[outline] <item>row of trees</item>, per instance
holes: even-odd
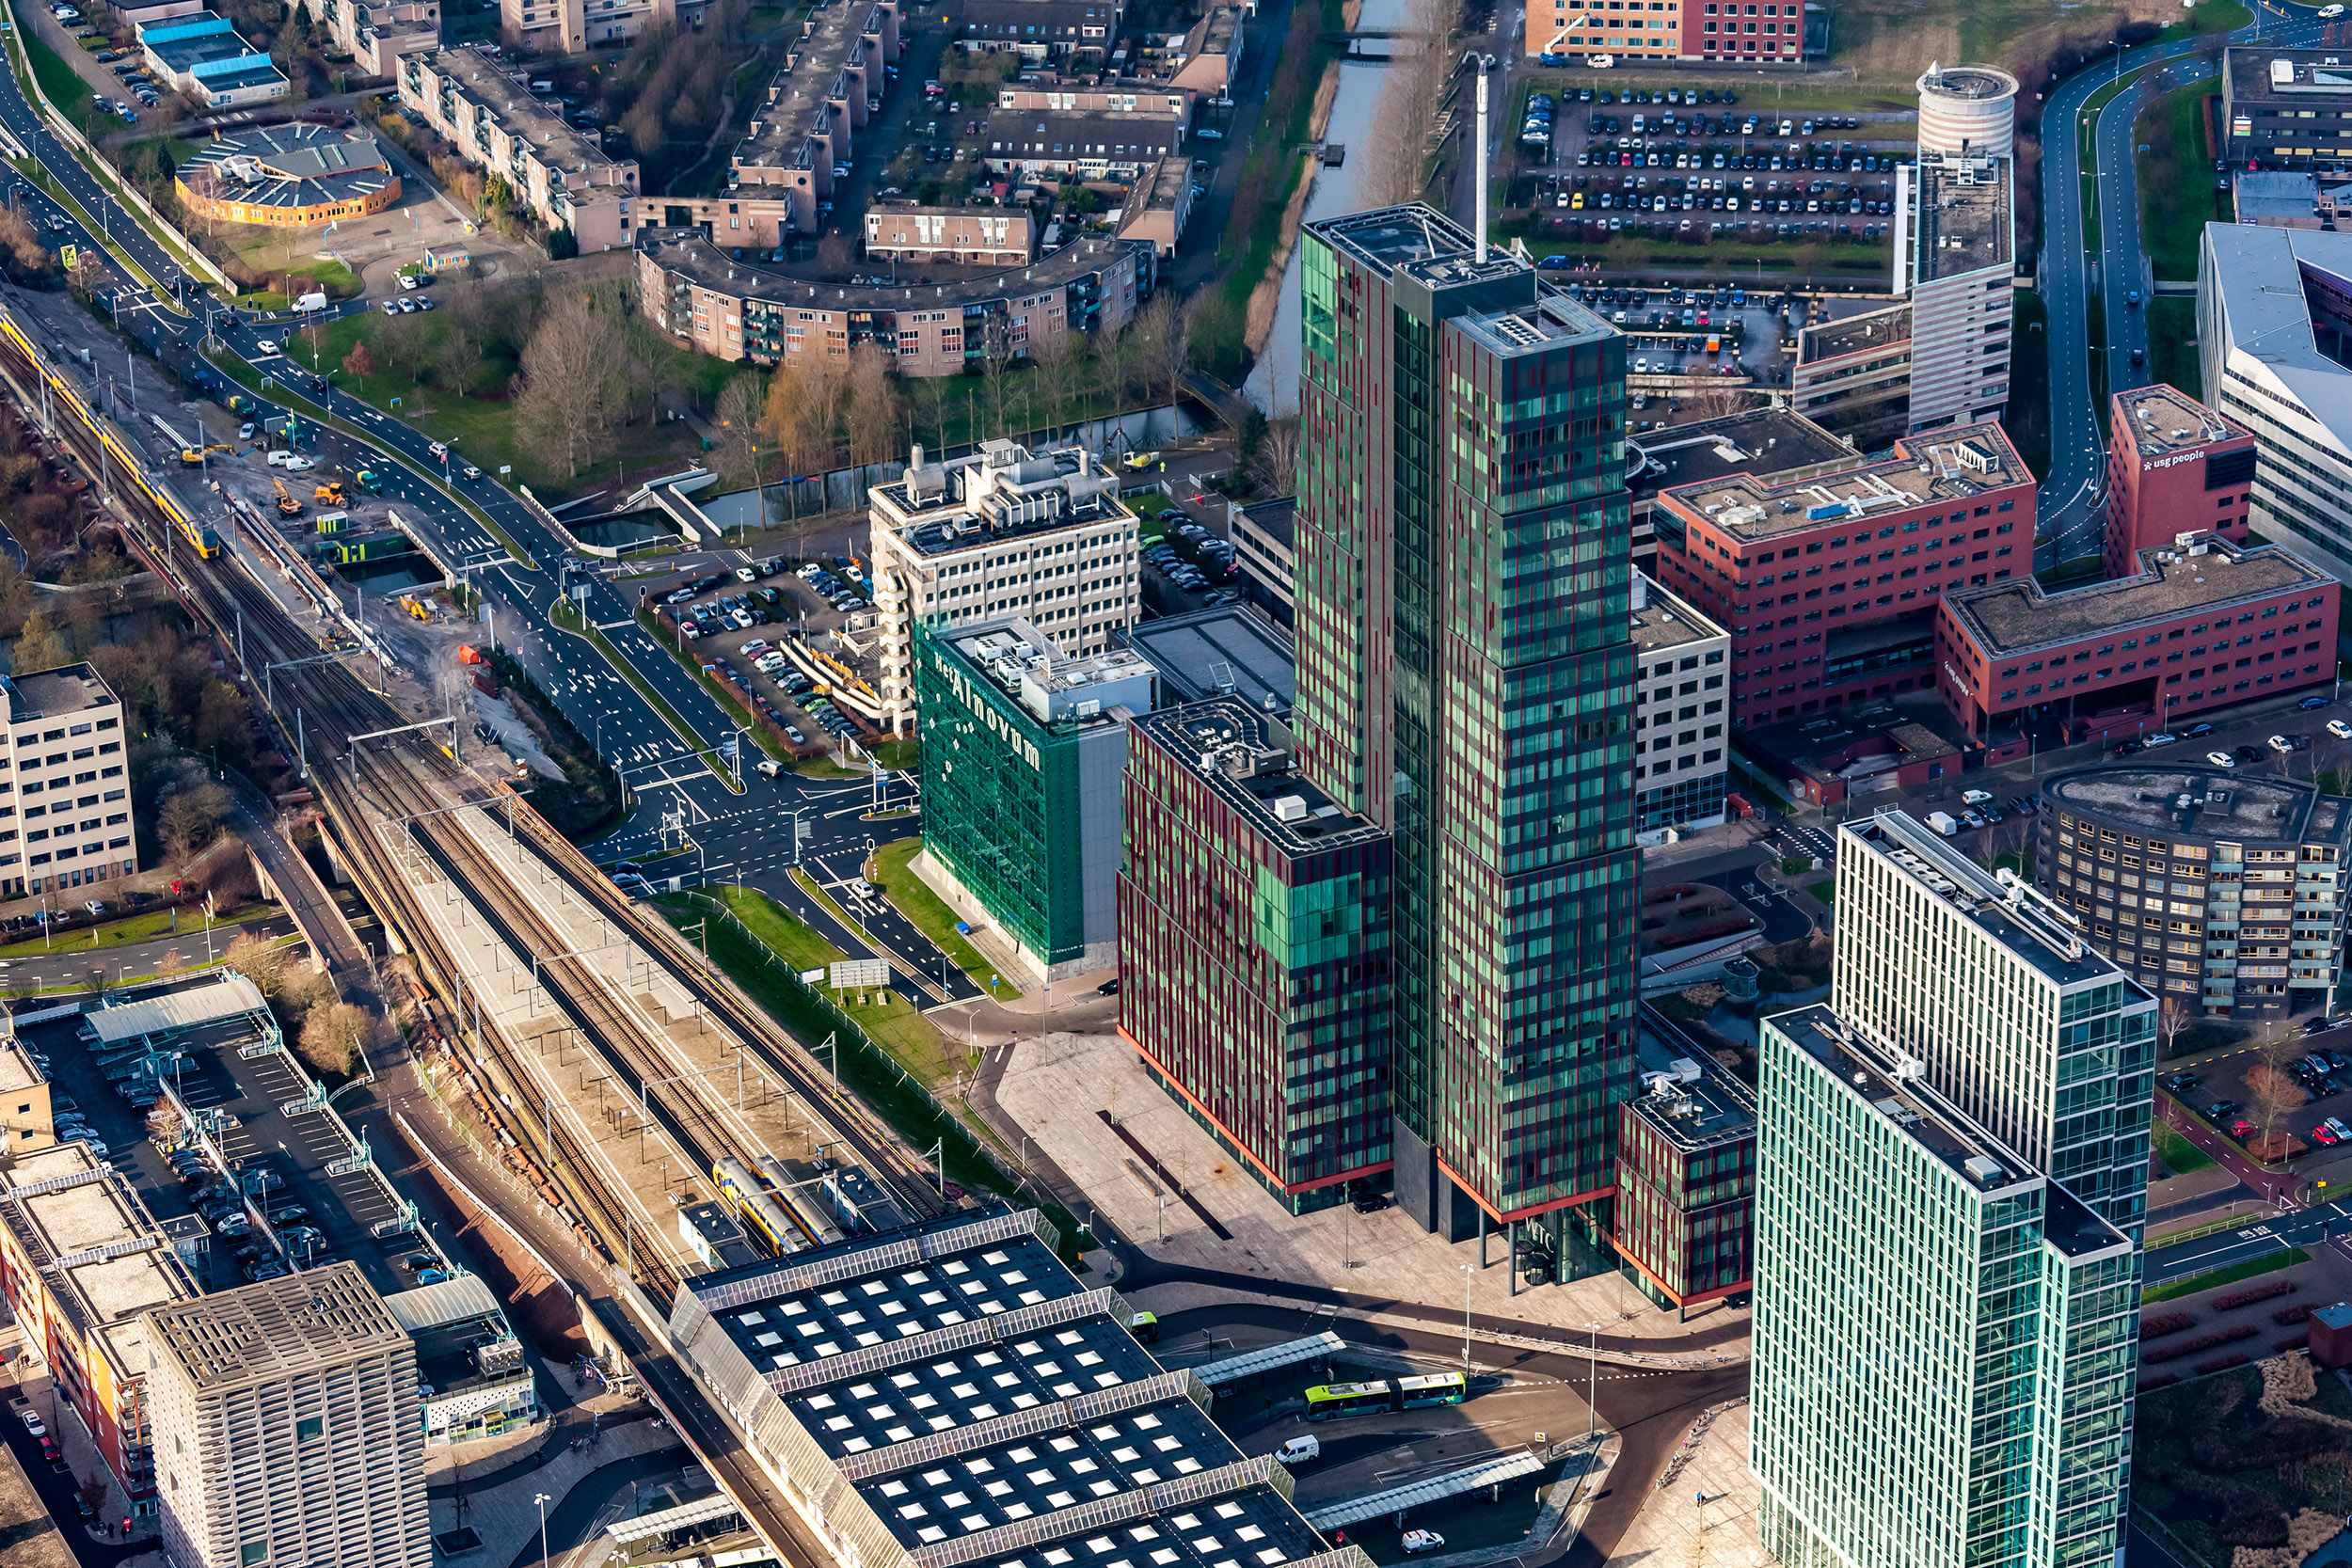
[[[1037,339],[1022,353],[997,329],[989,337],[977,376],[900,378],[892,354],[876,342],[828,353],[815,339],[765,377],[750,372],[726,385],[714,414],[726,438],[713,464],[733,483],[772,483],[785,476],[881,463],[901,456],[914,439],[946,445],[1060,429],[1137,407],[1173,403],[1192,358],[1193,317],[1164,292],[1123,327]]]

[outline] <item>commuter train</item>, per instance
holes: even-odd
[[[190,515],[170,492],[149,474],[141,461],[117,437],[109,424],[93,415],[67,378],[47,364],[11,313],[0,309],[0,337],[4,337],[48,384],[56,419],[77,422],[104,448],[107,479],[119,476],[121,483],[142,494],[160,516],[202,558],[213,559],[220,553],[220,540],[215,528]]]
[[[762,1184],[733,1155],[721,1155],[713,1162],[712,1178],[722,1200],[741,1226],[747,1238],[756,1241],[779,1257],[806,1247],[810,1242],[805,1230]]]

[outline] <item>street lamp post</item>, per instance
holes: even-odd
[[[548,1546],[545,1506],[549,1499],[549,1495],[542,1492],[534,1495],[534,1501],[539,1511],[542,1545],[542,1563],[545,1568],[548,1560]]]
[[[1594,1402],[1597,1389],[1597,1334],[1599,1321],[1588,1322],[1588,1447],[1592,1442],[1597,1432],[1597,1415]]]

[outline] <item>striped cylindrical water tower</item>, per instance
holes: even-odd
[[[2004,155],[2013,153],[2017,79],[2001,70],[1979,66],[1942,67],[1934,64],[1916,83],[1919,97],[1918,147],[1921,153]]]

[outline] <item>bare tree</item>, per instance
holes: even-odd
[[[416,315],[388,317],[379,325],[373,338],[375,348],[387,367],[408,377],[413,387],[421,382],[425,365],[434,356],[434,344],[426,325],[430,318]]]
[[[1252,478],[1261,488],[1277,497],[1294,493],[1296,470],[1302,449],[1299,416],[1292,413],[1268,421],[1252,463]]]
[[[722,389],[713,414],[724,436],[714,467],[732,483],[760,483],[765,476],[758,459],[764,451],[772,450],[760,427],[762,390],[756,375],[742,375],[730,380]]]
[[[2261,1120],[2263,1138],[2266,1145],[2273,1139],[2279,1118],[2287,1112],[2306,1105],[2310,1100],[2286,1069],[2286,1063],[2300,1051],[2296,1037],[2279,1033],[2274,1026],[2265,1024],[2260,1064],[2246,1070],[2244,1077],[2253,1106]]]
[[[2176,1054],[2177,1042],[2188,1022],[2187,1010],[2175,996],[2168,995],[2161,1000],[2157,1021],[2158,1060],[2167,1060]]]
[[[516,422],[526,439],[550,466],[561,461],[569,476],[577,477],[582,457],[591,455],[597,439],[610,428],[627,392],[613,334],[608,323],[578,295],[564,293],[552,300],[526,345],[520,361],[522,390],[516,401]]]
[[[762,420],[763,427],[776,442],[786,467],[795,473],[819,472],[832,467],[835,452],[834,433],[839,392],[838,379],[830,357],[819,352],[804,351],[802,355],[787,356],[771,380]]]
[[[1085,335],[1073,327],[1041,337],[1032,335],[1030,352],[1036,382],[1047,400],[1047,421],[1057,428],[1073,420],[1072,397],[1086,372],[1082,363],[1086,346]]]
[[[1430,133],[1452,85],[1454,64],[1452,44],[1459,7],[1451,0],[1414,0],[1405,37],[1392,41],[1393,62],[1372,132],[1366,195],[1372,206],[1395,205],[1419,199],[1426,188]]]
[[[879,345],[864,343],[852,351],[843,387],[844,417],[852,462],[860,467],[862,487],[864,467],[887,460],[896,442],[899,423],[898,396],[894,381],[891,358]]]
[[[1710,420],[1746,411],[1754,406],[1756,395],[1740,388],[1718,384],[1703,384],[1697,390],[1681,394],[1680,399],[1684,414],[1692,421]]]

